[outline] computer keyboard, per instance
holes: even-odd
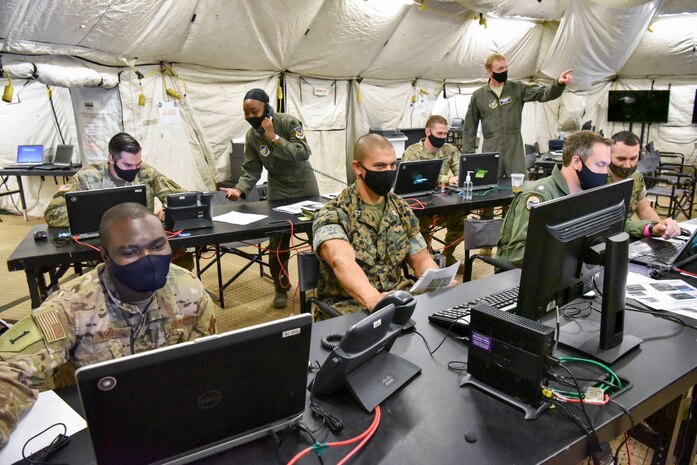
[[[502,311],[509,311],[515,309],[517,303],[518,293],[518,286],[516,286],[505,290],[500,291],[485,297],[473,300],[438,311],[429,316],[429,322],[435,325],[443,327],[457,334],[467,334],[469,331],[469,319],[470,311],[472,307],[480,304],[484,304]]]

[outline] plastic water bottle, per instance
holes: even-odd
[[[472,200],[473,184],[471,179],[471,175],[472,171],[467,171],[467,175],[465,180],[463,184],[463,196],[465,200]]]

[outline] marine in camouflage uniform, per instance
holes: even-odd
[[[627,221],[625,227],[625,231],[633,238],[644,238],[643,231],[647,224],[654,223],[650,220],[632,219],[636,212],[638,202],[646,198],[647,195],[645,182],[643,176],[640,172],[636,171],[629,176],[633,179],[633,186],[627,216]],[[613,176],[609,175],[608,178],[608,184],[614,182],[615,182]]]
[[[553,100],[561,96],[565,87],[556,81],[550,86],[535,85],[514,81],[506,81],[503,85],[501,97],[497,96],[488,83],[473,93],[465,119],[463,142],[463,153],[473,153],[477,150],[476,141],[477,129],[481,120],[483,140],[482,152],[500,152],[501,156],[498,177],[508,176],[512,173],[525,173],[525,153],[521,130],[522,111],[524,103],[532,101],[543,102]]]
[[[290,114],[274,113],[272,120],[274,131],[279,138],[275,143],[252,128],[246,133],[244,159],[241,167],[242,174],[236,187],[246,196],[256,186],[264,167],[268,172],[268,200],[292,199],[320,195],[316,179],[309,161],[311,151],[307,143],[301,122]],[[270,236],[269,250],[283,250],[278,255],[278,260],[274,255],[270,260],[270,270],[277,291],[287,290],[291,285],[286,274],[281,278],[281,262],[286,271],[289,257],[290,234],[275,234]]]
[[[445,240],[446,245],[442,253],[446,258],[446,265],[449,266],[455,263],[454,251],[458,244],[462,241],[464,224],[467,214],[462,212],[453,212],[455,213],[444,214],[419,218],[420,232],[430,247],[432,233],[431,228],[434,223],[438,226],[445,225],[447,229]],[[427,160],[442,158],[443,162],[440,175],[441,182],[448,183],[448,176],[451,171],[455,177],[459,175],[459,164],[460,152],[454,145],[446,143],[434,153],[430,153],[424,145],[425,139],[421,139],[421,141],[408,147],[402,155],[402,161]]]
[[[331,239],[340,239],[349,242],[355,251],[356,261],[367,277],[371,285],[381,292],[396,290],[407,290],[413,285],[413,281],[404,277],[402,267],[408,257],[412,256],[426,249],[425,241],[419,232],[418,221],[405,201],[393,193],[388,193],[381,223],[377,223],[379,215],[362,200],[355,183],[343,190],[338,197],[325,205],[316,215],[313,223],[314,249],[318,250],[322,243]],[[343,313],[366,310],[349,296],[338,281],[331,267],[318,255],[320,266],[320,276],[318,286],[318,296]]]
[[[550,176],[525,185],[522,191],[515,196],[504,219],[497,244],[497,258],[511,263],[515,266],[522,267],[528,228],[530,208],[534,205],[550,200],[568,195],[570,191],[567,182],[563,177],[558,165],[556,164]]]
[[[150,165],[143,163],[133,182],[129,182],[114,178],[110,173],[108,160],[84,167],[69,179],[68,183],[60,187],[47,207],[44,213],[45,220],[48,225],[54,227],[69,227],[68,221],[65,194],[73,191],[92,190],[134,185],[146,185],[147,206],[150,211],[154,212],[154,198],[157,197],[165,206],[167,195],[186,191],[175,182],[160,173]]]
[[[0,446],[5,444],[18,419],[37,399],[37,387],[49,380],[58,368],[70,360],[78,367],[175,344],[216,333],[216,323],[213,305],[199,280],[192,273],[171,264],[165,286],[154,292],[152,300],[140,306],[122,301],[104,264],[99,264],[96,269],[86,274],[75,284],[53,294],[38,308],[0,336]]]

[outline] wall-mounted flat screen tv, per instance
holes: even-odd
[[[670,91],[666,90],[618,90],[614,91],[609,91],[608,104],[608,121],[613,122],[633,122],[664,123],[668,123],[668,115],[670,95]]]

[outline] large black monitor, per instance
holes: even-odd
[[[668,123],[668,117],[670,94],[669,90],[618,90],[614,91],[609,91],[608,100],[608,122],[633,122],[664,123]]]
[[[629,179],[542,203],[531,207],[520,288],[516,313],[530,319],[537,319],[549,312],[592,290],[594,278],[606,267],[605,273],[602,322],[604,327],[599,345],[597,326],[590,334],[590,338],[594,338],[583,351],[597,358],[614,359],[618,357],[611,348],[623,345],[623,315],[627,268],[627,253],[628,237],[624,230],[633,181]],[[574,321],[579,334],[586,335],[580,324]],[[595,353],[602,346],[601,352],[612,352],[611,354]],[[559,342],[566,342],[562,336]]]

